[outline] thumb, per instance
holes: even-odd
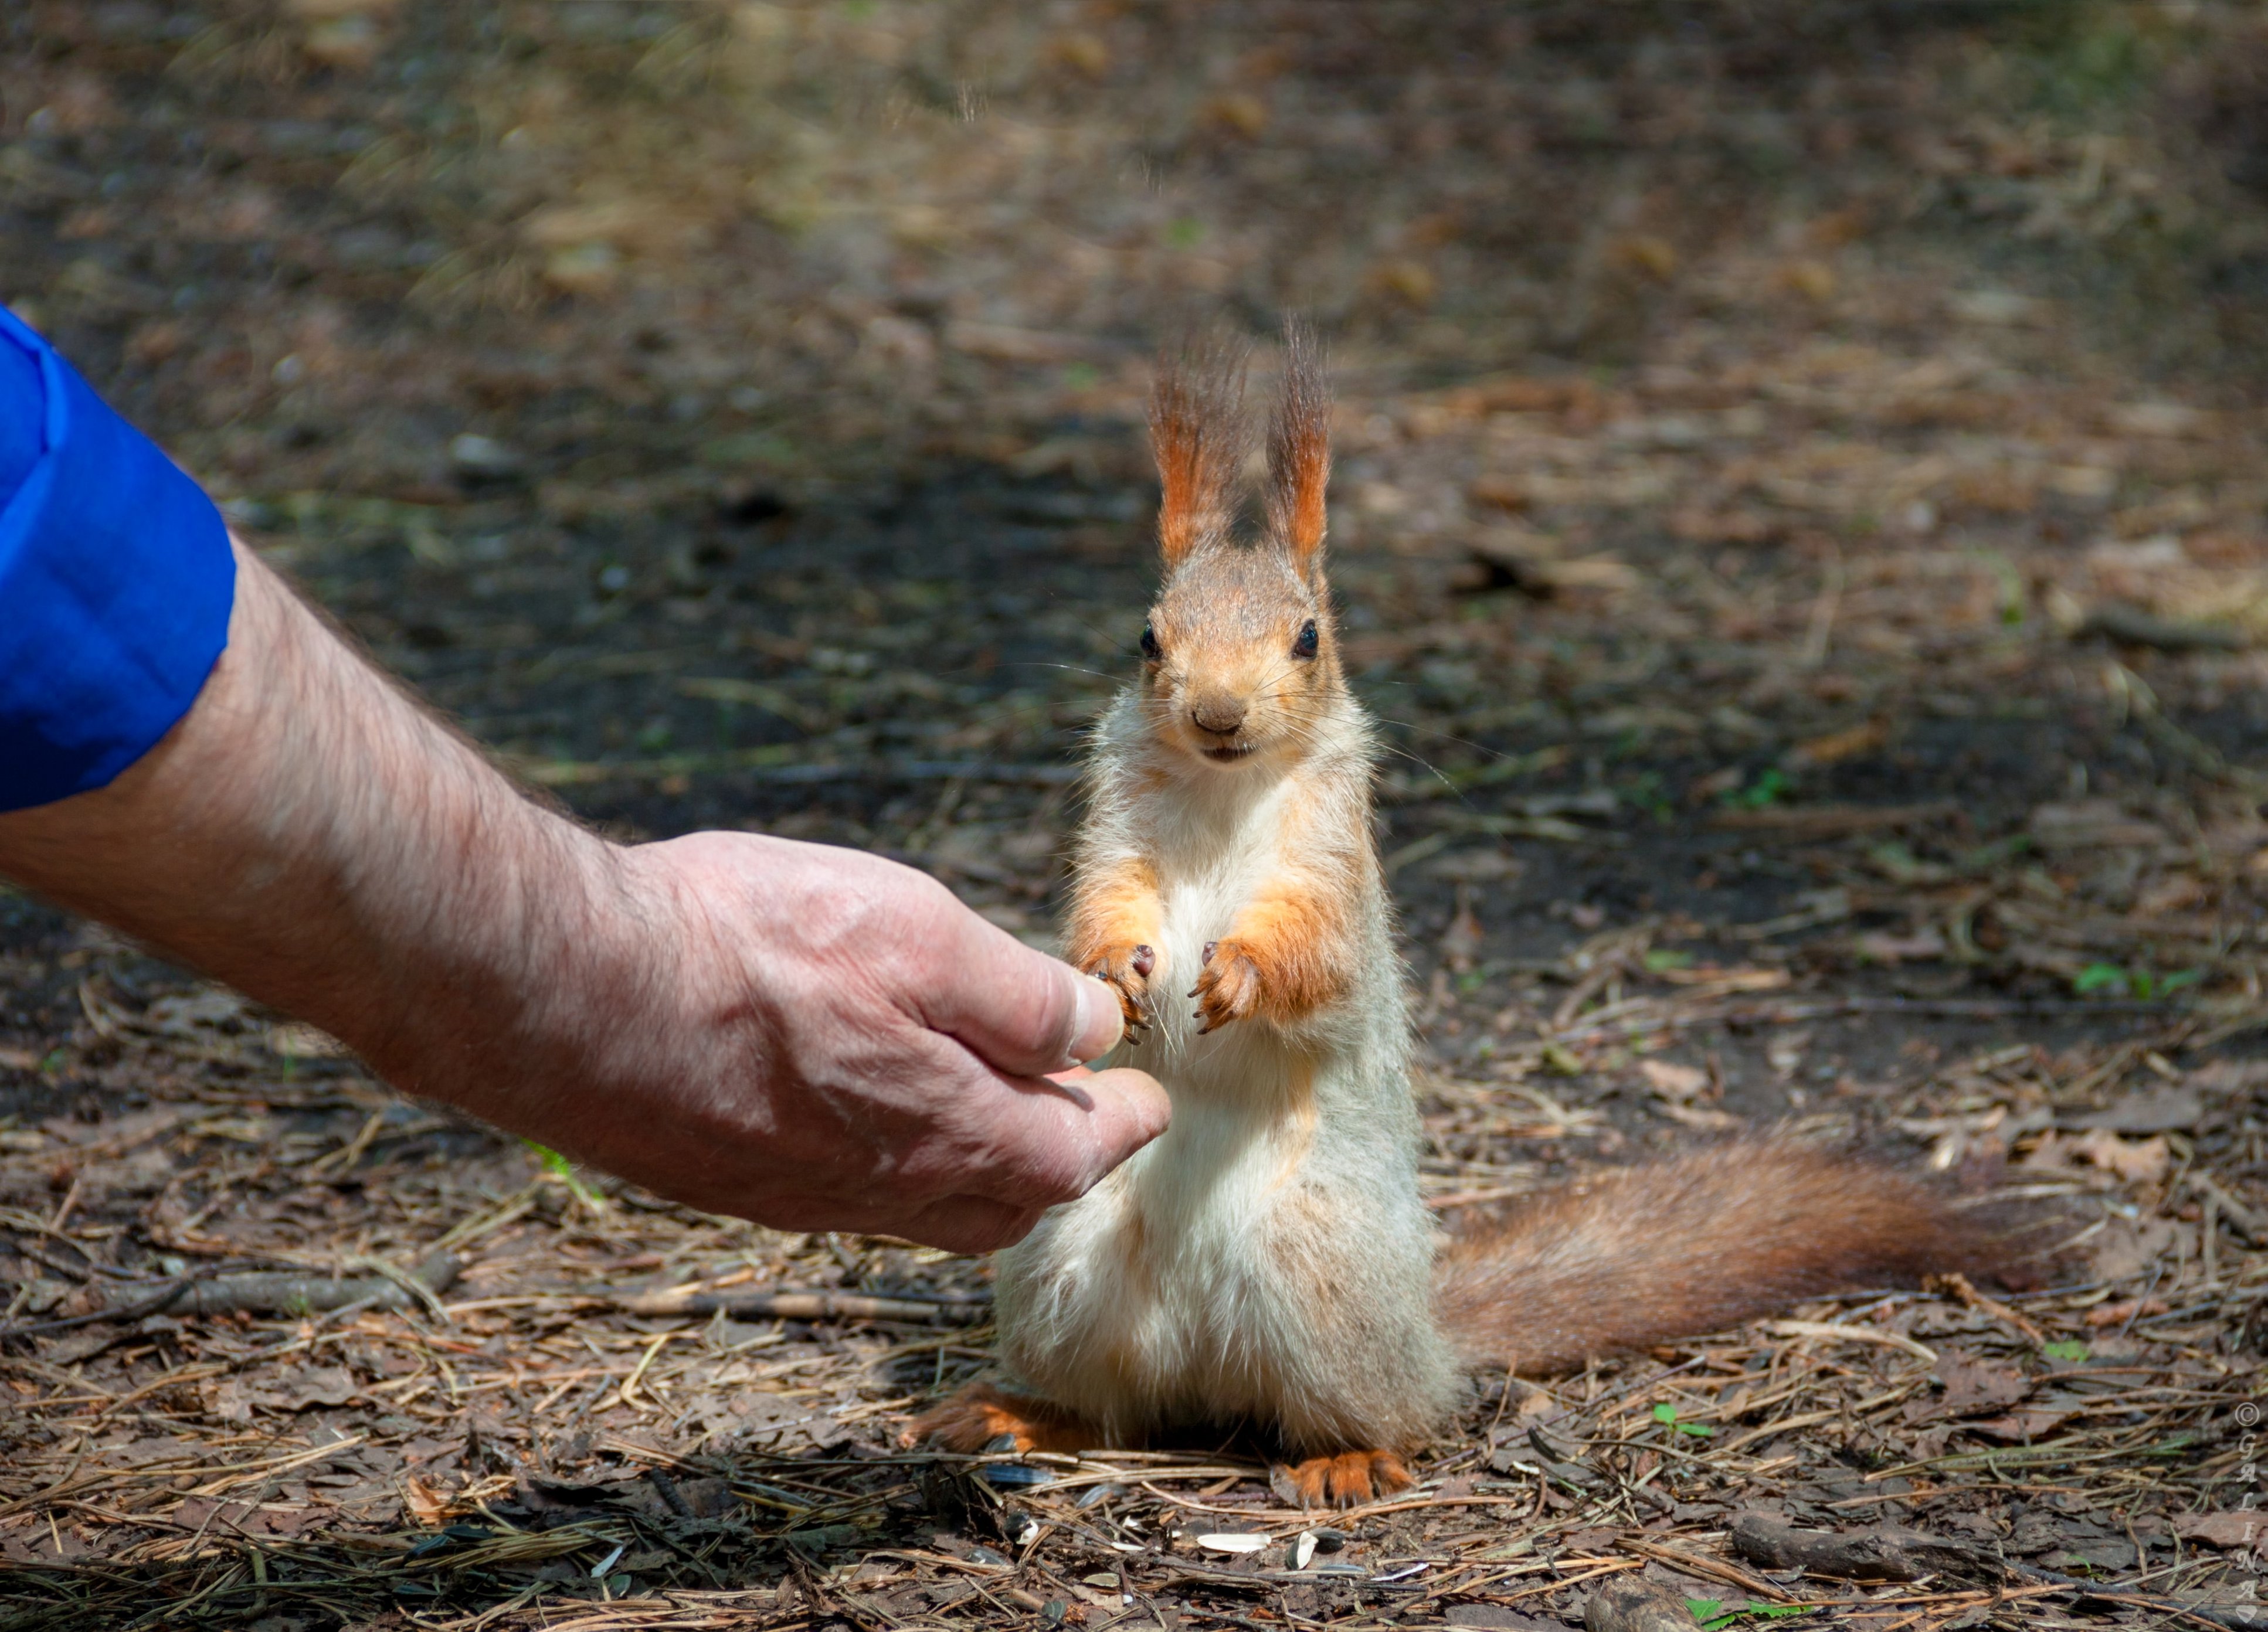
[[[930,1028],[954,1038],[998,1070],[1012,1076],[1030,1077],[1056,1072],[1101,1056],[1118,1042],[1123,1028],[1118,996],[1106,985],[1025,945],[976,915],[963,909],[953,913],[935,960],[936,977],[916,996],[921,1018]]]

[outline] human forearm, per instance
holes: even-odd
[[[521,965],[572,940],[569,921],[585,909],[560,882],[600,878],[608,854],[601,842],[527,805],[478,755],[362,662],[247,552],[241,551],[229,643],[193,709],[167,737],[105,789],[0,817],[0,871],[344,1037],[385,1070],[423,1055],[422,1033],[459,1011],[502,1020],[492,1003],[541,987]]]
[[[398,1086],[455,1104],[703,1208],[795,1227],[883,1229],[970,1250],[1015,1239],[1046,1205],[1076,1195],[1164,1125],[1167,1105],[1154,1083],[1125,1070],[1049,1079],[1117,1040],[1116,997],[971,915],[930,878],[869,856],[746,834],[709,834],[629,849],[610,845],[524,798],[480,755],[364,664],[255,561],[242,556],[228,647],[188,716],[154,748],[105,788],[0,817],[0,871],[340,1035]]]

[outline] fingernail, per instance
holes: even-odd
[[[1119,999],[1114,989],[1091,976],[1081,976],[1081,1022],[1072,1046],[1072,1063],[1081,1063],[1101,1057],[1116,1045],[1123,1033],[1123,1016]]]

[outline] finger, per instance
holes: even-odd
[[[990,1155],[955,1187],[1014,1205],[1048,1207],[1076,1199],[1129,1157],[1163,1132],[1170,1121],[1171,1102],[1160,1084],[1143,1072],[1123,1068],[1083,1075],[1066,1082],[1023,1084],[1012,1099],[989,1106],[993,1124],[984,1131]]]
[[[924,1209],[902,1229],[895,1231],[910,1239],[953,1253],[976,1254],[995,1252],[1022,1239],[1037,1224],[1044,1209],[1031,1207],[1019,1208],[980,1196],[957,1195]]]
[[[1109,987],[1028,947],[974,914],[957,909],[949,918],[948,944],[937,948],[937,980],[913,997],[924,1024],[955,1039],[1000,1072],[1017,1077],[1040,1076],[1100,1057],[1117,1043],[1124,1030],[1120,998]]]
[[[1098,1073],[1074,1068],[1059,1078],[1008,1079],[987,1071],[940,1038],[935,1049],[959,1055],[958,1062],[939,1059],[939,1077],[971,1079],[952,1085],[946,1097],[960,1110],[961,1127],[880,1187],[870,1183],[855,1200],[835,1189],[774,1191],[760,1199],[700,1196],[696,1203],[783,1230],[883,1231],[957,1252],[986,1253],[1021,1239],[1047,1207],[1074,1199],[1167,1127],[1171,1104],[1160,1085],[1142,1072],[1123,1069]]]
[[[1079,1194],[1163,1133],[1170,1124],[1173,1103],[1161,1084],[1147,1073],[1128,1067],[1106,1070],[1060,1074],[1057,1079],[1085,1096],[1086,1125],[1094,1142],[1089,1156],[1090,1170],[1079,1176]]]

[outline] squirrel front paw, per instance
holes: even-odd
[[[1120,997],[1127,1041],[1137,1045],[1145,1040],[1152,1019],[1149,989],[1150,978],[1158,965],[1154,948],[1145,944],[1130,944],[1107,948],[1086,964],[1086,972],[1112,986]]]
[[[1206,945],[1197,982],[1188,995],[1199,1002],[1196,1017],[1200,1022],[1200,1035],[1218,1029],[1234,1020],[1248,1018],[1258,1010],[1262,988],[1260,963],[1253,950],[1245,943],[1233,937]]]

